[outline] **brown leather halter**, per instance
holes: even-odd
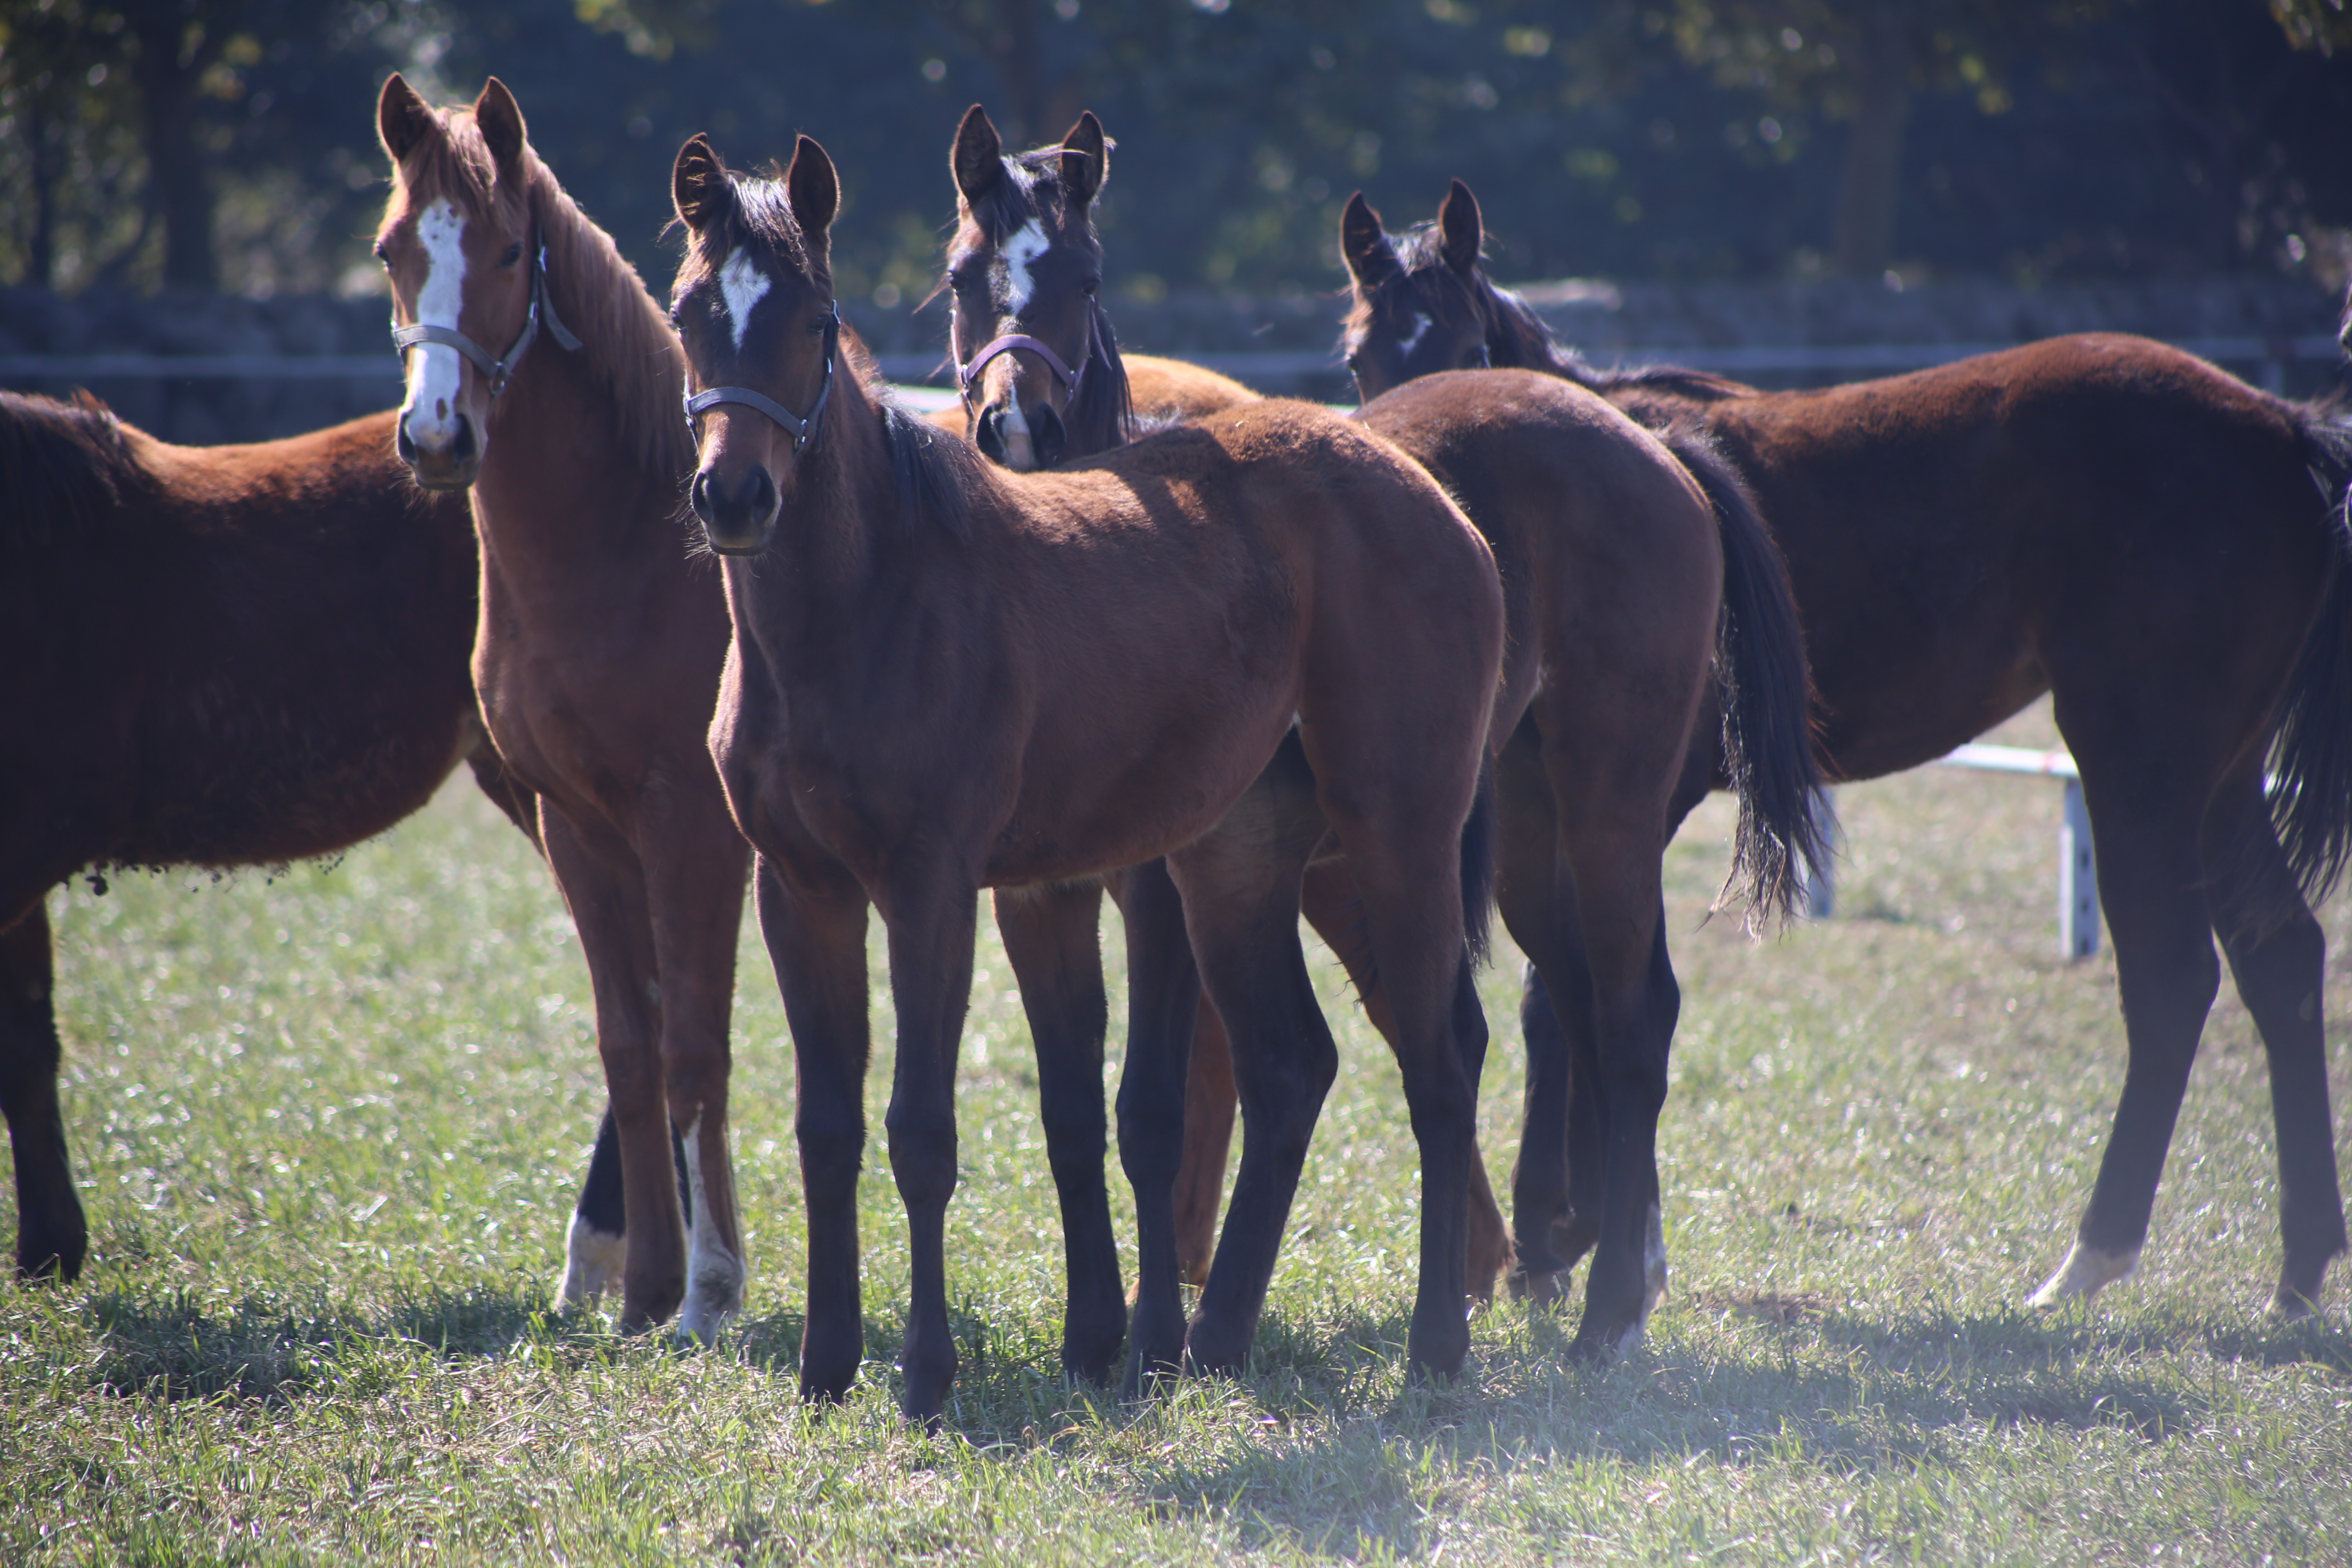
[[[424,323],[403,327],[395,322],[391,330],[392,340],[404,363],[408,349],[425,342],[456,349],[484,375],[493,400],[501,395],[521,357],[535,340],[542,322],[560,346],[569,352],[579,350],[582,342],[565,328],[556,314],[548,289],[544,244],[533,252],[530,312],[521,332],[502,357],[495,359],[471,338],[453,328]]]

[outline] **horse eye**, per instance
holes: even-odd
[[[373,246],[373,254],[379,263],[389,266],[389,252],[385,242],[379,238]]]
[[[509,247],[506,252],[500,257],[499,265],[503,268],[510,268],[518,264],[521,258],[523,249],[522,244],[519,241]]]
[[[1082,294],[1090,299],[1097,295],[1101,281],[1098,277],[1090,277],[1081,283],[1080,288]]]

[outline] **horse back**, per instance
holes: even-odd
[[[12,722],[48,724],[41,777],[18,782],[26,795],[71,802],[73,863],[101,859],[147,865],[270,863],[331,851],[381,830],[423,804],[476,737],[467,665],[475,608],[473,531],[462,500],[423,497],[394,460],[389,413],[289,440],[215,448],[176,447],[121,426],[129,474],[114,487],[114,505],[9,574],[11,673],[47,672],[11,682]]]

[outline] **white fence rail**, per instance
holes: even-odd
[[[2057,780],[2063,784],[2058,845],[2058,931],[2061,957],[2070,961],[2092,957],[2099,948],[2100,914],[2091,828],[2077,766],[2066,752],[1972,743],[1959,747],[1938,761],[1940,765]],[[1833,872],[1827,870],[1806,887],[1807,909],[1814,919],[1828,919],[1834,913]],[[1832,847],[1842,842],[1832,791],[1824,786],[1819,793],[1822,812],[1830,825]]]

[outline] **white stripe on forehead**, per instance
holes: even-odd
[[[467,221],[450,200],[435,200],[418,216],[415,230],[426,257],[425,277],[417,295],[416,311],[418,323],[456,330],[462,310],[467,266],[462,243]],[[456,437],[457,403],[465,369],[457,350],[443,343],[419,343],[407,350],[408,391],[403,409],[410,439],[422,447],[438,447]]]
[[[724,304],[729,315],[735,349],[740,353],[754,306],[771,290],[771,281],[746,249],[737,248],[721,270],[719,278]]]
[[[1433,323],[1432,317],[1425,313],[1417,311],[1413,314],[1412,331],[1400,342],[1400,352],[1409,356]]]
[[[1029,265],[1052,247],[1039,219],[1032,218],[1002,246],[999,258],[1003,268],[1004,301],[1007,309],[1016,316],[1028,307],[1034,288]]]

